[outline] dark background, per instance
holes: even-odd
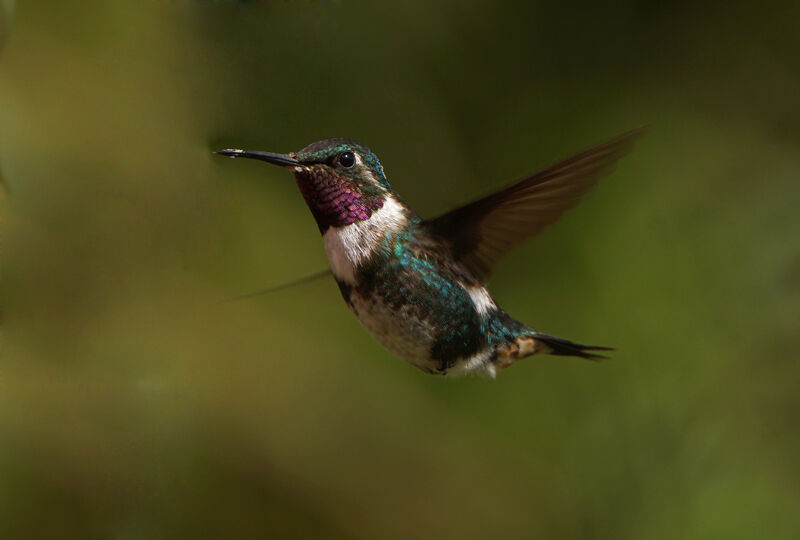
[[[3,336],[0,387],[0,535],[4,538],[231,538],[281,536],[321,538],[797,538],[800,533],[800,366],[798,362],[800,307],[800,10],[797,2],[383,2],[19,1],[2,3],[0,73],[0,169],[9,191],[3,203]],[[317,230],[288,172],[259,163],[219,159],[210,152],[227,145],[288,153],[320,138],[343,136],[363,141],[379,155],[395,189],[427,217],[642,123],[652,129],[620,167],[561,222],[505,259],[491,280],[493,294],[511,314],[543,331],[580,341],[617,346],[613,360],[601,363],[550,357],[529,358],[491,380],[433,378],[389,355],[351,317],[330,278],[236,304],[221,299],[293,279],[327,266]]]

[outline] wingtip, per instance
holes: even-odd
[[[644,124],[639,126],[632,128],[611,139],[611,141],[619,141],[628,140],[632,141],[642,137],[651,129],[651,124]]]
[[[600,146],[613,147],[615,146],[630,149],[631,144],[645,135],[652,127],[648,124],[644,124],[625,131],[601,144]]]

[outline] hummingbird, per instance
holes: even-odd
[[[511,249],[553,223],[602,177],[611,173],[619,159],[628,153],[645,128],[636,128],[433,219],[422,219],[391,187],[378,157],[367,147],[351,139],[337,138],[317,141],[296,152],[285,154],[237,149],[225,149],[216,153],[233,158],[250,158],[281,166],[293,172],[297,185],[319,228],[330,267],[346,304],[364,326],[386,349],[428,374],[455,376],[473,374],[494,378],[498,370],[510,366],[518,360],[539,353],[595,359],[606,358],[597,352],[614,350],[609,347],[585,345],[534,330],[506,313],[487,290],[486,283],[496,263]]]

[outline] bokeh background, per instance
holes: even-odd
[[[2,204],[3,341],[0,368],[0,538],[614,538],[797,538],[800,533],[800,54],[798,2],[697,2],[349,1],[3,1],[0,23],[0,170],[6,186]],[[324,279],[247,301],[224,303],[226,298],[297,278],[327,266],[318,232],[289,174],[256,162],[223,160],[210,152],[227,145],[288,153],[322,137],[349,136],[368,144],[380,156],[393,185],[423,216],[430,216],[642,123],[653,127],[619,169],[558,224],[505,259],[491,279],[492,292],[510,313],[544,331],[580,341],[617,346],[613,360],[600,363],[553,357],[528,358],[493,380],[436,378],[422,373],[384,351],[349,314],[332,279]]]

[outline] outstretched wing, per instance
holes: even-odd
[[[613,171],[617,161],[631,150],[635,140],[644,133],[646,128],[642,127],[624,133],[608,141],[569,158],[494,193],[424,223],[431,232],[449,241],[455,256],[475,272],[480,279],[485,279],[490,275],[492,268],[505,253],[523,241],[559,219],[562,214],[577,203],[582,195],[590,189],[599,179]]]

